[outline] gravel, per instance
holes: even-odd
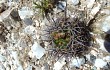
[[[93,46],[91,46],[89,51],[82,57],[71,56],[70,54],[66,55],[61,55],[60,52],[55,53],[54,51],[50,52],[53,46],[48,41],[44,41],[44,40],[48,40],[49,35],[45,36],[46,32],[45,30],[48,30],[48,25],[50,26],[59,19],[64,17],[64,12],[61,10],[65,10],[66,6],[66,2],[64,1],[59,1],[56,8],[53,9],[54,13],[49,15],[51,18],[46,17],[42,18],[42,13],[39,13],[39,9],[35,8],[33,3],[32,0],[9,0],[11,1],[4,0],[0,0],[0,4],[1,8],[0,9],[5,8],[3,11],[0,11],[0,59],[0,70],[93,70],[98,70],[105,69],[109,70],[110,56],[110,52],[109,48],[110,44],[109,36],[110,32],[110,1],[108,0],[67,0],[68,5],[67,6],[67,11],[65,12],[67,15],[68,19],[72,17],[73,18],[77,18],[75,17],[82,18],[79,20],[81,20],[85,19],[85,21],[90,28],[91,26],[91,34],[94,40],[93,42]],[[87,16],[85,16],[81,13],[82,11]],[[6,6],[1,6],[4,5]],[[52,20],[54,19],[55,21]],[[69,19],[72,20],[74,19]],[[54,55],[57,54],[59,55]]]

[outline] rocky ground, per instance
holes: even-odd
[[[109,55],[110,49],[110,23],[110,0],[67,0],[67,7],[66,5],[66,1],[59,1],[58,5],[52,10],[54,11],[53,16],[49,14],[50,18],[43,18],[38,8],[35,8],[36,5],[33,3],[35,2],[39,3],[42,0],[0,0],[0,70],[110,70],[110,53]],[[93,45],[90,46],[90,48],[89,53],[86,54],[82,57],[64,56],[66,55],[59,56],[62,54],[58,54],[58,56],[53,55],[54,53],[50,48],[51,46],[48,41],[42,41],[42,39],[45,40],[49,38],[45,36],[46,32],[42,30],[46,30],[47,26],[45,25],[53,25],[49,22],[51,22],[52,18],[56,19],[64,17],[65,7],[66,9],[66,17],[70,17],[73,18],[77,16],[81,18],[81,20],[85,19],[87,25],[91,27],[92,31],[90,33],[94,40],[92,41]],[[83,13],[82,13],[78,11],[83,11]]]

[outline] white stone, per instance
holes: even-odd
[[[6,60],[5,56],[4,56],[0,54],[0,61],[5,61]]]
[[[31,35],[35,33],[35,28],[32,26],[27,26],[24,30],[25,33]]]
[[[95,60],[95,62],[94,66],[96,66],[98,68],[102,68],[107,65],[107,64],[108,63],[103,60],[98,58],[98,59]]]
[[[77,5],[79,2],[79,0],[71,0],[73,4],[73,5]]]
[[[29,65],[25,70],[32,70],[32,66]]]
[[[5,65],[0,64],[0,70],[6,70],[4,66]]]
[[[110,56],[105,56],[107,57],[103,57],[103,61],[104,60],[108,62],[110,62]]]
[[[19,59],[18,54],[16,51],[12,51],[11,56],[14,58],[13,62],[16,67],[17,65],[17,69],[15,70],[23,70],[22,64],[21,66]]]
[[[5,3],[7,1],[5,0],[0,0],[0,3]]]
[[[67,0],[67,3],[70,5],[77,5],[79,2],[79,0]]]
[[[93,18],[97,13],[100,9],[101,8],[101,4],[98,3],[97,6],[92,9],[90,13],[90,17]]]
[[[89,62],[90,60],[90,54],[87,54],[86,57]]]
[[[87,8],[92,8],[95,1],[96,0],[87,0]]]
[[[6,57],[0,54],[0,61],[5,61],[6,59]]]
[[[85,63],[85,59],[84,58],[80,58],[76,57],[77,58],[73,58],[71,61],[73,62],[69,65],[72,67],[72,66],[76,67],[80,67],[81,65]]]
[[[52,69],[57,70],[61,70],[62,67],[66,64],[65,59],[64,57],[63,59],[58,61],[54,64],[54,68]]]
[[[110,30],[110,15],[109,17],[108,15],[102,23],[102,31],[106,32]]]
[[[35,20],[36,26],[40,26],[40,24],[38,20]]]
[[[18,11],[19,15],[21,19],[27,18],[28,17],[32,17],[30,16],[34,15],[33,11],[31,10],[27,7],[23,7],[19,10]]]
[[[23,70],[23,68],[20,64],[17,69],[18,70]]]
[[[104,46],[104,40],[102,39],[96,38],[96,42],[99,44],[100,48],[98,48],[104,51],[107,52],[107,51]]]
[[[110,10],[108,9],[103,9],[102,11],[101,9],[101,14],[103,14],[110,15]]]
[[[40,46],[36,41],[31,48],[32,54],[34,56],[38,59],[40,59],[45,53],[45,49]]]

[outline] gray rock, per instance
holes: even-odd
[[[26,25],[32,25],[33,21],[29,18],[24,18],[24,20],[23,20]]]
[[[21,21],[21,19],[18,13],[18,10],[13,10],[10,14],[13,20],[14,19],[16,21]]]
[[[65,10],[66,4],[66,2],[59,2],[59,3],[57,7],[58,9]]]
[[[49,70],[49,66],[48,63],[44,63],[44,67],[43,65],[42,70]]]

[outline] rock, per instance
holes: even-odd
[[[60,9],[64,11],[66,6],[66,2],[59,2],[57,7],[59,8],[57,9]]]
[[[87,53],[86,58],[89,62],[94,63],[96,59],[96,57],[94,55],[88,54]]]
[[[109,16],[105,17],[105,18],[102,22],[102,26],[101,24],[102,27],[102,31],[109,33],[110,27],[110,16]]]
[[[12,18],[16,21],[21,21],[21,19],[19,15],[18,10],[14,9],[16,10],[13,10],[10,14]]]
[[[71,0],[73,4],[74,5],[78,5],[79,4],[79,0]]]
[[[110,9],[103,9],[102,11],[101,9],[101,14],[110,15]]]
[[[28,67],[24,70],[32,70],[32,66],[28,65]]]
[[[8,6],[4,3],[0,3],[0,13],[4,12],[7,8],[8,10]]]
[[[104,40],[102,39],[96,38],[96,41],[99,45],[101,50],[105,51],[106,53],[107,51],[104,45]]]
[[[92,8],[94,4],[95,0],[87,0],[87,8]]]
[[[1,22],[8,17],[13,10],[14,9],[18,8],[16,7],[18,6],[10,6],[9,8],[0,14],[0,20]]]
[[[26,25],[32,25],[33,22],[32,19],[28,18],[24,18],[24,20],[23,20]]]
[[[44,63],[42,69],[43,70],[49,70],[49,66],[48,63]]]
[[[98,21],[95,23],[94,22],[95,30],[93,31],[96,31],[99,33],[107,32],[105,33],[110,34],[110,16],[102,16],[104,17],[100,17]],[[100,31],[98,31],[98,30],[99,30]]]
[[[103,57],[103,61],[104,60],[108,62],[110,62],[110,56],[105,56],[107,57]]]
[[[101,4],[99,3],[98,2],[97,6],[92,9],[90,13],[90,17],[93,18],[101,8]]]
[[[40,59],[45,53],[45,49],[40,46],[36,41],[31,48],[32,54],[33,56],[31,57],[35,57],[34,56],[38,59]]]
[[[0,42],[6,42],[6,37],[5,36],[0,34]]]
[[[93,55],[91,55],[90,58],[90,62],[94,63],[96,59],[97,58]]]
[[[88,55],[85,55],[87,60],[90,61],[90,54],[86,54]]]
[[[23,70],[23,68],[20,64],[20,66],[18,66],[17,70]]]
[[[54,68],[52,69],[57,70],[61,70],[62,67],[66,64],[65,59],[64,57],[63,59],[58,61],[54,64]]]
[[[7,1],[5,0],[0,0],[0,3],[5,3]]]
[[[107,65],[107,64],[108,63],[103,60],[99,58],[98,57],[95,61],[94,67],[95,66],[98,68],[102,68]]]
[[[21,20],[22,19],[29,17],[28,18],[32,16],[33,15],[34,15],[33,11],[31,10],[27,7],[23,7],[19,10],[18,11],[18,12],[20,16]]]
[[[0,70],[6,70],[3,64],[0,64]]]
[[[19,59],[18,52],[14,51],[13,50],[11,55],[14,60],[12,61],[14,61],[14,65],[18,67],[17,68],[16,70],[23,70],[23,68],[21,64],[20,63]]]
[[[26,34],[32,37],[32,39],[37,39],[39,36],[38,33],[37,33],[38,31],[35,29],[36,28],[30,25],[29,25],[24,29],[24,31]],[[40,31],[39,32],[40,32]]]
[[[0,60],[1,62],[6,60],[5,56],[4,56],[0,54]]]
[[[31,35],[33,35],[35,32],[35,28],[32,26],[27,26],[24,30],[25,33]]]
[[[69,65],[72,67],[72,66],[80,68],[81,65],[85,63],[85,59],[83,58],[75,57],[77,58],[73,58],[71,61],[73,62]]]

